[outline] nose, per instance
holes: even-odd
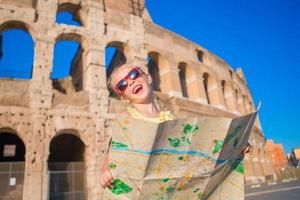
[[[135,80],[133,80],[129,79],[128,81],[127,79],[129,87],[131,87],[135,82]]]

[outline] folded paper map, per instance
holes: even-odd
[[[114,178],[114,187],[106,190],[104,193],[104,199],[118,199],[141,200],[148,199],[152,200],[183,199],[187,200],[200,199],[224,199],[226,200],[243,199],[244,195],[244,190],[243,185],[244,180],[243,171],[244,171],[241,152],[246,146],[258,112],[254,113],[233,119],[228,118],[208,117],[178,119],[159,123],[154,123],[122,116],[115,120],[112,130],[113,134],[109,156],[110,161],[109,166]]]

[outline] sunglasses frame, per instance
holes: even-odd
[[[118,94],[119,95],[127,89],[128,85],[128,81],[127,81],[128,79],[132,80],[134,80],[141,76],[141,75],[145,74],[143,70],[140,67],[136,66],[134,68],[130,70],[126,76],[118,82],[114,88],[115,90]],[[133,79],[131,79],[129,76],[129,75],[133,70],[136,70],[140,73]],[[126,87],[122,90],[121,90],[117,87],[120,82],[124,80],[125,82],[126,80]]]

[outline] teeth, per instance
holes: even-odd
[[[133,90],[133,93],[136,94],[137,94],[138,90],[139,92],[141,88],[142,90],[142,86],[140,85],[136,86]]]

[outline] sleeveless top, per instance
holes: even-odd
[[[150,122],[158,123],[170,120],[174,120],[175,118],[175,116],[170,113],[172,112],[168,111],[161,111],[159,114],[159,116],[154,118],[150,117],[146,117],[140,114],[136,109],[129,107],[127,107],[127,111],[130,115],[132,117],[136,119],[141,119]]]

